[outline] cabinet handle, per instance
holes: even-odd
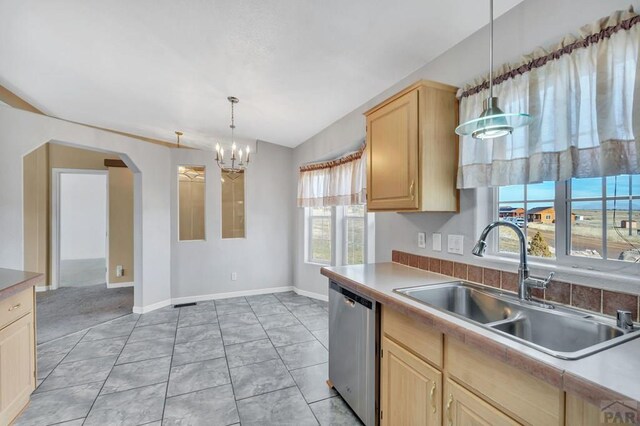
[[[21,303],[19,303],[9,308],[8,311],[12,311],[21,307]]]
[[[451,413],[451,406],[453,402],[453,397],[450,393],[449,395],[449,398],[446,407],[447,415],[448,425],[451,426],[453,425]]]
[[[436,389],[436,384],[434,383],[430,392],[430,398],[432,406],[433,413],[436,413],[437,408],[436,407],[435,395]]]
[[[415,181],[412,181],[411,185],[410,186],[410,190],[409,188],[411,200],[414,200],[415,198],[415,190],[414,192]]]

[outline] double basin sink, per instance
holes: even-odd
[[[598,315],[592,315],[580,310],[557,305],[542,306],[533,302],[521,301],[516,297],[500,291],[475,285],[464,281],[457,281],[446,283],[398,289],[393,290],[402,295],[480,326],[499,334],[561,359],[578,359],[638,337],[638,327],[629,332],[617,327],[615,321]]]

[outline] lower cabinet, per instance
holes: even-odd
[[[388,338],[382,337],[381,377],[381,425],[440,425],[442,421],[441,403],[442,387],[442,374],[437,370]]]
[[[35,388],[35,339],[34,314],[32,310],[20,318],[0,329],[0,425],[9,425],[29,402],[30,394]],[[0,312],[0,321],[2,318],[2,312]]]
[[[599,408],[542,380],[452,337],[444,336],[436,329],[411,317],[383,306],[381,321],[380,388],[380,424],[384,426],[424,425],[466,426],[494,425],[587,426],[600,424],[601,413]]]
[[[445,397],[444,406],[444,425],[451,426],[479,426],[483,425],[490,426],[497,426],[518,425],[518,423],[506,415],[472,393],[457,384],[448,378],[445,383],[444,393]]]

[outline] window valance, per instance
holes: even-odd
[[[313,207],[366,204],[366,159],[363,145],[358,151],[331,161],[305,165],[300,167],[298,183],[298,194],[297,203],[298,207]]]
[[[552,50],[539,49],[523,58],[520,63],[502,66],[494,80],[494,91],[505,112],[528,111],[535,119],[529,127],[516,129],[513,134],[499,139],[479,141],[467,136],[461,138],[458,178],[458,188],[469,188],[521,184],[549,180],[556,181],[579,177],[593,177],[640,172],[640,145],[635,136],[640,130],[640,74],[637,69],[640,39],[640,17],[632,9],[617,12],[581,29],[578,36],[569,35]],[[476,81],[460,90],[460,122],[475,118],[482,112],[482,102],[487,96],[489,82],[485,79]]]

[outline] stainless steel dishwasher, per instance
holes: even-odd
[[[378,389],[379,367],[378,362],[379,340],[379,312],[375,302],[364,297],[331,281],[329,292],[329,380],[337,391],[366,426],[373,426],[378,424]]]

